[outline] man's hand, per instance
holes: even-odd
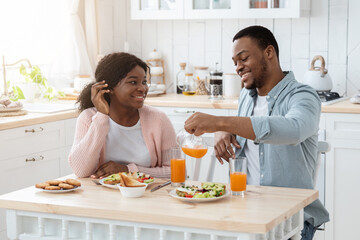
[[[126,165],[121,164],[111,161],[110,161],[101,165],[95,172],[95,173],[91,175],[91,178],[103,178],[115,173],[122,172],[128,172],[128,169]]]
[[[103,82],[98,82],[93,85],[91,89],[91,100],[98,112],[100,112],[107,115],[109,114],[109,105],[105,99],[104,96],[104,94],[108,93],[111,91],[108,89],[104,89],[109,85],[104,82],[106,81],[101,81]]]
[[[205,133],[210,133],[215,132],[217,131],[216,127],[217,119],[218,117],[204,113],[196,112],[185,121],[185,125],[184,127],[186,131],[197,136],[199,136]]]
[[[241,147],[239,143],[236,141],[236,137],[233,134],[225,132],[217,132],[215,135],[214,141],[215,143],[214,148],[216,157],[222,165],[223,163],[223,159],[224,159],[229,162],[229,158],[233,158],[235,157],[235,153],[232,147],[233,144],[237,149]]]

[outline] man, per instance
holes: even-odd
[[[216,132],[215,143],[215,155],[222,164],[224,159],[228,161],[229,157],[242,156],[248,157],[248,184],[312,189],[315,166],[317,159],[317,135],[321,106],[321,102],[315,90],[296,81],[292,72],[282,72],[279,62],[279,51],[277,43],[272,33],[266,28],[259,26],[251,26],[240,31],[233,37],[233,60],[236,67],[236,71],[240,76],[245,88],[241,92],[239,99],[238,117],[222,117],[199,113],[193,114],[185,123],[185,128],[188,132],[193,133],[197,136],[207,132]],[[329,214],[318,199],[304,209],[304,228],[302,232],[302,240],[312,239],[317,226],[329,220]],[[236,152],[232,150],[232,145],[236,146]]]

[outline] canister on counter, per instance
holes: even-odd
[[[243,86],[241,79],[239,75],[235,73],[225,73],[224,75],[223,84],[224,96],[227,97],[238,97]]]
[[[204,66],[196,66],[194,67],[195,71],[196,91],[196,94],[199,95],[208,95],[208,92],[205,85],[209,78],[209,74],[208,67]]]

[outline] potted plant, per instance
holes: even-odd
[[[41,97],[50,100],[57,98],[59,96],[64,96],[64,93],[60,91],[56,91],[54,87],[49,85],[46,77],[42,75],[41,69],[37,66],[33,66],[29,73],[26,69],[22,64],[19,70],[21,75],[25,77],[25,82],[12,85],[12,96],[10,97],[12,100],[25,99],[28,101],[32,101],[35,99]]]

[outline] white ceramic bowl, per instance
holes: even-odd
[[[117,185],[122,195],[123,196],[129,198],[134,198],[141,197],[145,192],[147,186],[145,183],[143,187],[123,187],[118,184]]]

